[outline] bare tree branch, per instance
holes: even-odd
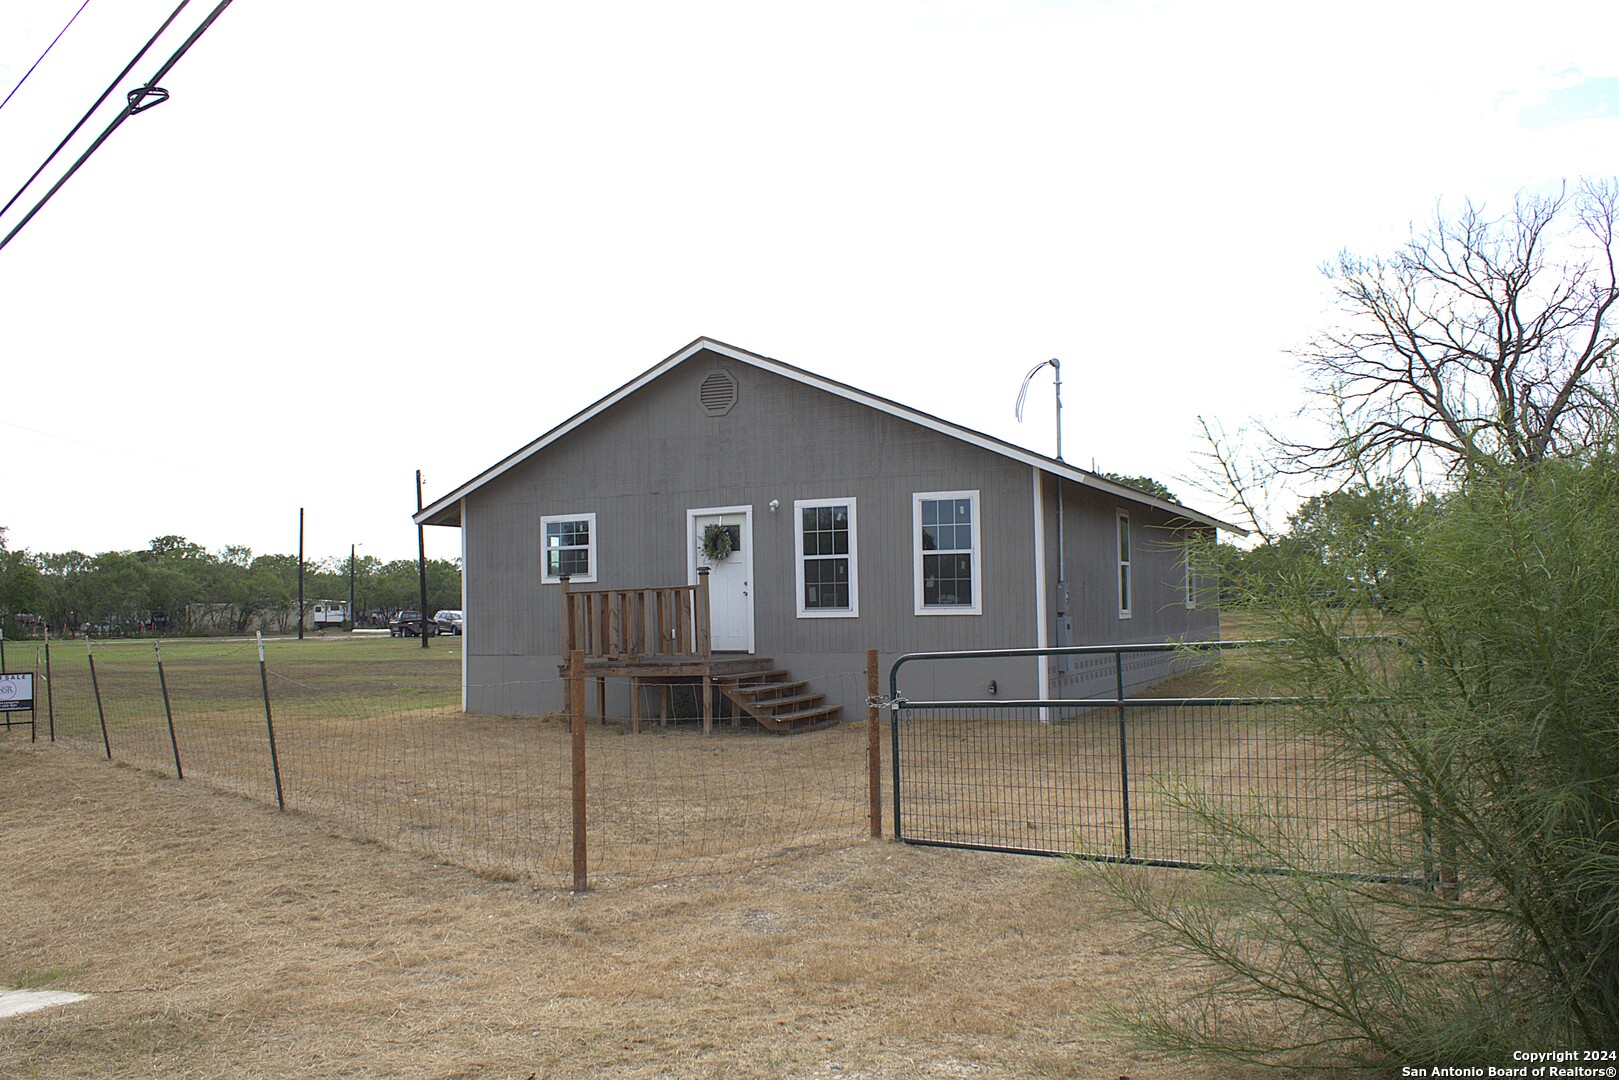
[[[1316,411],[1335,422],[1333,437],[1318,443],[1282,440],[1287,472],[1332,474],[1379,468],[1405,469],[1426,460],[1451,473],[1488,459],[1519,464],[1578,453],[1611,441],[1616,423],[1612,399],[1619,293],[1615,246],[1619,226],[1619,182],[1587,182],[1552,196],[1520,195],[1506,215],[1496,219],[1469,202],[1452,219],[1437,209],[1431,223],[1387,259],[1364,259],[1345,253],[1323,270],[1332,281],[1342,319],[1298,354],[1315,383]]]

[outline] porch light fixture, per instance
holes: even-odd
[[[767,504],[770,511],[774,513],[778,511],[780,504],[780,500],[773,498]]]

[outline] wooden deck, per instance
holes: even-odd
[[[665,725],[670,721],[672,687],[682,684],[698,688],[704,733],[713,731],[716,697],[729,704],[727,716],[737,728],[746,715],[768,730],[782,733],[809,730],[838,722],[840,708],[824,704],[824,695],[812,691],[767,657],[712,652],[706,568],[701,568],[698,585],[592,590],[572,589],[566,576],[562,580],[562,656],[583,653],[583,677],[597,682],[597,715],[606,720],[606,683],[609,678],[629,679],[631,729],[638,734],[643,727],[643,693],[648,687],[657,689],[657,719]],[[566,658],[560,669],[565,678],[571,674]]]

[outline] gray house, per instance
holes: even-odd
[[[558,672],[570,645],[588,651],[593,675],[613,676],[608,707],[619,715],[642,710],[646,687],[701,679],[778,731],[864,713],[866,650],[879,649],[883,662],[912,651],[1041,647],[1062,643],[1056,587],[1065,581],[1074,645],[1218,638],[1214,590],[1188,571],[1188,545],[1230,526],[1209,516],[797,367],[702,337],[421,510],[417,523],[461,528],[465,622],[463,705],[470,712],[537,715],[563,707]],[[917,692],[955,697],[1083,696],[1112,689],[1112,668],[1099,680],[1055,660],[1019,658],[940,668]],[[1164,674],[1159,662],[1130,671],[1137,684]],[[1065,563],[1058,572],[1060,502]]]

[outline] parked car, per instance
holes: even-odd
[[[391,637],[420,637],[424,632],[424,621],[421,611],[403,610],[395,613],[389,621],[389,631]],[[425,633],[429,636],[435,636],[440,632],[437,623],[432,621],[425,621]]]
[[[464,620],[463,611],[446,609],[435,612],[434,621],[437,625],[439,634],[460,635],[464,632]]]

